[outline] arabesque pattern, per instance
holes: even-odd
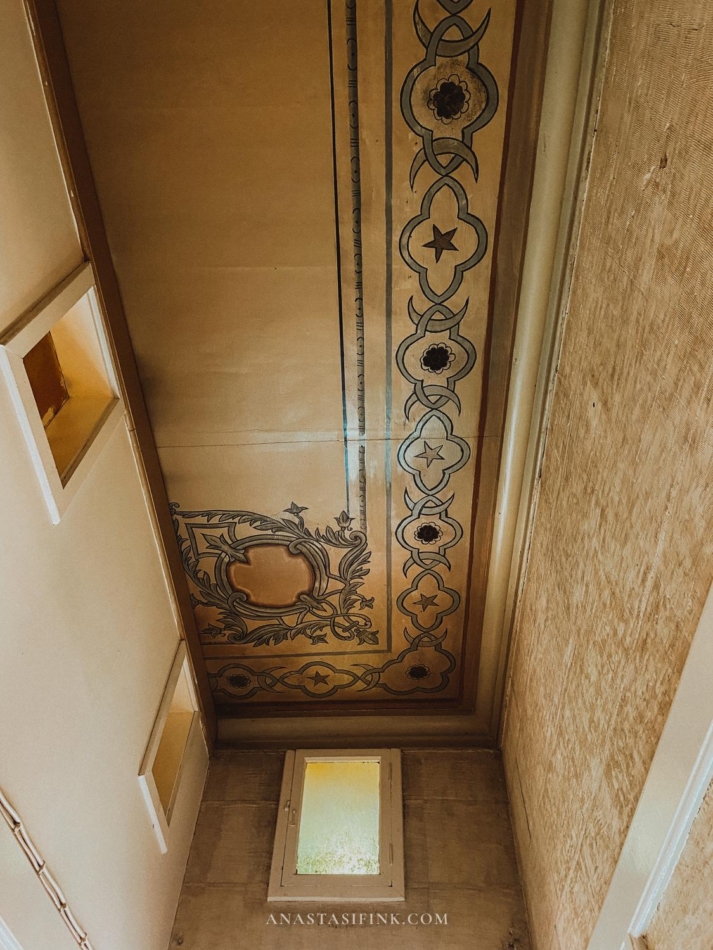
[[[409,299],[408,315],[415,328],[398,346],[396,357],[397,368],[413,387],[404,407],[406,419],[415,421],[413,431],[401,444],[398,454],[399,466],[413,478],[403,497],[409,513],[395,530],[398,542],[410,554],[404,568],[411,586],[400,594],[396,605],[425,636],[444,636],[443,621],[460,605],[460,594],[443,581],[452,567],[447,552],[463,538],[463,526],[449,513],[455,496],[448,492],[451,476],[467,464],[472,453],[467,442],[453,431],[462,408],[456,384],[470,374],[477,362],[476,348],[461,330],[470,306],[469,298],[456,310],[449,305],[461,288],[465,275],[482,261],[488,249],[488,233],[482,220],[470,210],[473,191],[454,175],[464,166],[474,186],[478,182],[479,164],[473,145],[474,134],[490,122],[498,109],[498,86],[492,74],[480,61],[479,45],[490,24],[490,11],[475,29],[461,15],[473,0],[438,0],[446,15],[431,29],[426,25],[419,0],[414,11],[415,30],[424,49],[424,58],[409,71],[401,90],[401,110],[406,123],[421,141],[410,170],[410,187],[415,196],[422,192],[419,211],[404,225],[398,245],[402,259],[419,280],[420,300]],[[451,218],[445,231],[433,219],[434,201],[445,196],[450,197]],[[423,242],[424,225],[432,230],[434,240]]]

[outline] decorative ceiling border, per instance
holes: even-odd
[[[228,662],[210,677],[214,693],[232,699],[249,699],[261,690],[269,693],[282,694],[291,690],[311,699],[327,699],[346,689],[357,688],[360,693],[380,689],[392,695],[412,695],[416,693],[439,693],[447,687],[450,675],[456,669],[456,658],[442,646],[446,633],[437,638],[425,633],[414,636],[404,631],[408,646],[397,656],[379,667],[364,663],[353,663],[350,668],[341,668],[321,659],[312,660],[295,669],[279,666],[258,671],[240,662]],[[400,680],[399,673],[404,674],[405,680]],[[402,682],[401,688],[394,684]]]
[[[345,0],[347,40],[347,72],[350,160],[354,273],[354,292],[357,374],[358,455],[359,523],[362,530],[367,532],[366,424],[365,401],[365,332],[363,286],[362,232],[361,215],[362,204],[361,183],[360,136],[358,90],[358,45],[357,0]]]
[[[367,531],[366,422],[365,397],[365,328],[363,286],[361,161],[358,86],[358,39],[357,0],[344,0],[346,90],[348,123],[348,144],[349,180],[350,248],[340,227],[340,183],[342,179],[338,166],[337,122],[335,94],[335,62],[332,0],[327,0],[332,128],[333,173],[334,177],[337,262],[340,323],[340,355],[341,359],[343,430],[347,513],[352,514],[351,495],[350,454],[353,426],[349,419],[347,373],[345,346],[345,298],[352,293],[353,315],[352,339],[355,350],[354,374],[356,387],[354,394],[358,450],[357,457],[357,501],[359,526],[362,531]],[[348,287],[342,263],[348,253],[351,257],[353,272],[353,286]]]
[[[464,529],[449,513],[455,494],[445,495],[452,475],[467,464],[472,453],[467,441],[455,434],[455,423],[446,410],[458,417],[462,408],[456,384],[472,372],[478,357],[473,343],[459,331],[469,309],[469,298],[456,312],[448,305],[460,289],[465,275],[484,259],[488,246],[488,232],[482,220],[471,212],[469,194],[454,174],[463,166],[468,168],[476,185],[480,168],[473,146],[473,135],[491,121],[498,110],[499,94],[495,77],[480,61],[480,44],[490,24],[490,10],[475,29],[461,15],[473,0],[437,0],[446,14],[431,31],[420,12],[420,0],[415,0],[414,29],[424,49],[423,58],[410,69],[401,89],[400,106],[405,124],[421,141],[410,168],[409,183],[413,193],[427,168],[438,176],[424,192],[418,213],[402,226],[398,249],[403,262],[418,278],[422,302],[409,298],[407,314],[416,329],[398,345],[395,361],[400,374],[414,387],[403,408],[406,419],[412,419],[419,409],[423,410],[413,430],[401,444],[397,456],[401,469],[413,479],[403,498],[409,513],[398,525],[395,534],[400,545],[410,554],[403,571],[412,574],[410,587],[400,594],[396,604],[417,628],[435,636],[445,620],[461,604],[459,592],[445,585],[442,575],[451,569],[447,551],[462,540]],[[438,293],[431,284],[429,266],[416,259],[412,243],[417,227],[431,221],[433,201],[447,188],[455,200],[457,212],[452,228],[444,233],[433,223],[433,240],[421,246],[432,250],[436,266],[445,253],[459,251],[453,240],[459,228],[472,228],[476,247],[466,259],[455,264],[449,285]],[[435,71],[435,84],[428,93],[427,105],[432,117],[431,126],[424,125],[413,111],[419,80],[428,70]],[[407,598],[419,595],[440,608],[426,629],[408,607]],[[407,355],[412,348],[420,347],[419,364],[433,378],[428,384],[408,370]],[[457,134],[434,135],[434,129],[444,132],[466,116],[469,120]],[[437,601],[420,588],[424,582],[437,584]],[[428,425],[439,434],[429,442],[422,436]],[[425,459],[426,470],[415,465],[417,459]],[[456,362],[461,365],[454,373],[449,368]]]

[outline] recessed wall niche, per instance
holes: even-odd
[[[178,648],[151,733],[139,774],[139,780],[161,851],[165,853],[169,847],[171,821],[175,804],[180,790],[183,773],[183,766],[192,731],[200,729],[197,701],[187,660],[185,645],[182,641]]]
[[[42,301],[9,330],[0,342],[0,357],[16,410],[52,520],[58,522],[121,416],[122,407],[105,332],[98,304],[91,265],[84,264],[68,277]]]

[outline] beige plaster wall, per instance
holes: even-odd
[[[171,498],[188,508],[236,507],[279,512],[295,497],[313,508],[318,498],[332,518],[345,506],[337,286],[327,5],[306,0],[266,4],[165,2],[63,0],[58,4],[82,121],[153,428]],[[292,476],[287,500],[274,488],[287,466]],[[315,481],[315,469],[338,477]]]
[[[287,947],[302,950],[419,950],[446,947],[450,950],[530,950],[516,863],[500,756],[493,752],[470,750],[407,750],[402,752],[406,901],[388,904],[268,903],[266,899],[284,756],[281,752],[220,752],[213,761],[189,862],[170,947],[185,950],[234,950],[237,946],[276,950]],[[326,922],[331,914],[364,914],[364,926],[305,925],[280,923],[280,914],[324,913]],[[448,918],[443,925],[408,925],[408,916],[428,914]],[[369,914],[396,912],[405,923],[369,925]],[[278,924],[267,922],[273,913]]]
[[[162,950],[166,945],[207,765],[205,748],[196,751],[188,766],[187,782],[176,805],[172,847],[162,856],[136,778],[179,638],[148,511],[126,427],[119,424],[59,525],[52,526],[4,378],[0,380],[0,786],[13,804],[97,950]],[[0,313],[5,327],[79,263],[81,253],[58,160],[21,0],[0,0],[0,198],[2,217],[0,257]],[[25,950],[68,950],[74,943],[5,823],[0,819],[0,915]]]
[[[710,153],[713,142],[712,8],[703,0],[616,0],[586,206],[553,402],[526,581],[519,608],[512,658],[504,756],[533,938],[537,950],[584,950],[591,935],[659,738],[713,574],[712,399],[713,304]]]
[[[664,897],[655,914],[647,935],[648,950],[708,950],[713,944],[713,785],[711,785],[692,827],[688,840]]]
[[[2,197],[2,213],[0,217],[0,332],[5,329],[23,312],[31,307],[82,261],[82,254],[39,79],[29,29],[20,0],[0,0],[0,40],[3,46],[0,61],[0,86],[3,91],[0,112],[0,191]]]

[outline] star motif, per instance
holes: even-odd
[[[315,687],[319,685],[328,683],[329,676],[321,674],[317,671],[311,676],[305,677],[312,681]]]
[[[459,249],[453,244],[452,239],[456,232],[457,228],[442,233],[437,226],[433,224],[433,240],[423,245],[424,248],[433,248],[435,252],[435,259],[438,264],[444,251],[456,251]]]
[[[428,467],[429,469],[432,462],[437,459],[444,460],[444,457],[440,454],[440,450],[443,448],[443,444],[434,447],[430,446],[428,442],[424,440],[424,451],[414,458],[422,458],[426,460],[427,469]]]
[[[422,593],[420,599],[415,602],[420,608],[423,613],[428,607],[437,606],[437,595],[427,596]]]

